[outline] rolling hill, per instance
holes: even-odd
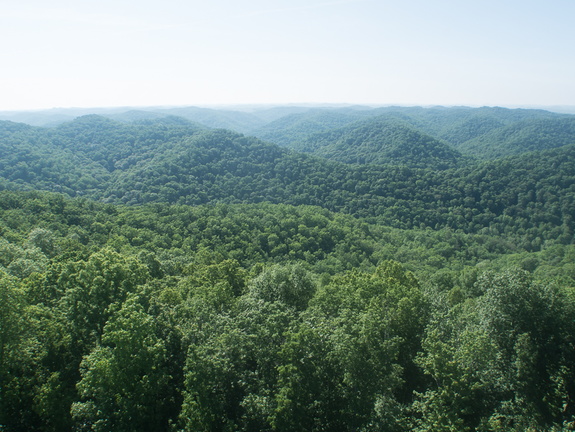
[[[545,119],[531,119],[496,128],[475,138],[461,143],[457,147],[461,152],[478,157],[492,159],[534,151],[539,151],[569,145],[575,143],[575,118]]]
[[[303,107],[282,107],[243,114],[188,110],[189,118],[140,110],[122,110],[102,116],[91,114],[47,128],[0,120],[0,429],[8,431],[295,431],[559,431],[574,425],[575,317],[575,144],[569,142],[573,118],[538,112],[484,108],[345,108],[316,110]],[[268,140],[284,140],[285,147],[235,131],[213,127],[217,124],[269,133]],[[463,150],[477,153],[475,158],[462,156]]]
[[[503,231],[509,214],[513,216],[513,227],[521,220],[525,230],[534,228],[531,238],[543,229],[548,235],[562,235],[561,226],[572,226],[573,203],[570,188],[575,180],[574,145],[566,146],[540,153],[481,163],[468,162],[457,168],[447,168],[440,165],[424,168],[405,166],[418,155],[408,153],[395,160],[400,165],[386,164],[352,165],[299,153],[230,131],[200,129],[184,120],[167,124],[162,119],[143,124],[124,124],[97,116],[87,116],[55,128],[37,128],[6,122],[0,123],[3,133],[0,167],[1,187],[5,189],[39,189],[116,203],[138,204],[152,202],[188,204],[265,202],[314,205],[402,228],[418,226],[436,227],[449,226],[471,232],[494,226]],[[437,142],[402,125],[393,131],[400,137],[414,136],[426,150]],[[362,124],[358,131],[382,136],[379,127],[388,123]],[[436,146],[451,158],[437,159],[443,162],[457,159],[455,150],[448,154],[445,144]],[[547,223],[559,230],[544,229]]]
[[[356,164],[379,164],[404,165],[412,167],[442,169],[456,166],[463,161],[462,155],[456,150],[434,138],[425,134],[402,122],[389,120],[384,117],[352,124],[346,127],[312,135],[294,147],[298,150],[341,162]]]

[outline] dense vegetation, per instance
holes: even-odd
[[[255,203],[262,202],[315,205],[398,228],[429,227],[435,229],[449,227],[477,233],[487,228],[511,235],[520,235],[524,241],[536,242],[569,234],[573,229],[575,170],[575,147],[571,145],[542,152],[444,170],[412,168],[401,165],[347,165],[288,151],[255,139],[224,130],[201,130],[196,126],[173,118],[151,123],[125,125],[91,115],[53,129],[30,128],[11,123],[0,123],[3,128],[2,151],[0,158],[0,174],[4,180],[0,187],[11,189],[39,189],[119,203],[163,202],[195,205],[213,202],[232,203]]]
[[[467,153],[467,142],[480,138],[483,145],[496,147],[506,155],[515,154],[532,150],[542,150],[554,145],[552,140],[539,140],[540,148],[529,147],[522,149],[520,145],[507,142],[509,132],[505,133],[505,129],[509,127],[515,131],[526,136],[530,135],[543,125],[546,129],[547,139],[554,135],[568,140],[568,133],[561,124],[553,121],[574,119],[572,115],[564,115],[541,110],[509,109],[490,107],[477,108],[459,107],[448,108],[442,107],[427,108],[413,107],[390,107],[371,109],[363,107],[349,107],[336,109],[310,109],[306,111],[284,116],[257,129],[250,131],[253,135],[289,148],[302,148],[302,142],[317,133],[335,131],[339,128],[352,127],[361,127],[364,122],[376,121],[408,125],[420,133],[448,143]],[[478,151],[469,148],[469,154],[480,157],[488,156]],[[510,143],[513,151],[505,152]],[[513,140],[520,137],[514,135]],[[536,139],[536,134],[530,138]]]
[[[444,169],[456,166],[462,162],[462,155],[450,146],[416,130],[408,125],[398,121],[393,121],[377,118],[377,119],[353,124],[346,127],[322,133],[317,133],[300,142],[294,149],[315,154],[330,159],[352,164],[373,164],[402,165],[417,168],[423,168]]]
[[[219,119],[264,131],[263,123],[274,124],[288,148],[323,138],[321,147],[353,155],[352,164],[299,153],[254,138],[178,117],[134,111],[114,114],[120,122],[99,116],[87,116],[50,128],[0,121],[0,302],[0,429],[7,431],[553,431],[575,429],[575,221],[575,142],[569,141],[570,118],[532,110],[413,108],[305,110],[289,107],[241,117],[229,111],[217,114]],[[481,162],[460,156],[465,141],[490,137],[514,156]],[[379,143],[388,143],[400,157],[392,158]],[[215,113],[191,109],[180,113],[208,116]],[[562,139],[553,139],[556,125],[563,125]],[[505,142],[501,130],[515,131]]]
[[[505,127],[499,128],[459,145],[460,150],[473,154],[492,159],[509,155],[558,147],[573,144],[575,133],[575,118],[534,120],[515,123]]]

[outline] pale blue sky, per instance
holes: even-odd
[[[285,103],[340,103],[428,105],[493,105],[508,106],[575,105],[575,0],[457,0],[201,0],[2,0],[0,10],[0,44],[3,60],[0,69],[0,110],[69,107]]]

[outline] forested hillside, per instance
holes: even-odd
[[[571,142],[573,118],[543,111],[488,108],[324,108],[282,107],[245,113],[200,109],[132,110],[82,117],[47,128],[6,121],[0,122],[0,429],[4,431],[470,431],[554,431],[575,429],[575,142]],[[223,124],[237,130],[212,129]]]
[[[345,126],[361,119],[366,115],[365,111],[359,111],[347,109],[332,110],[320,109],[316,109],[284,116],[261,127],[252,131],[251,134],[265,141],[269,141],[284,147],[292,148],[313,134],[327,131]]]
[[[292,115],[287,115],[250,132],[260,138],[290,148],[301,148],[301,143],[316,133],[342,128],[355,122],[376,120],[406,124],[419,132],[458,147],[468,141],[505,127],[517,124],[519,129],[527,126],[532,121],[572,119],[573,115],[560,114],[542,110],[510,109],[495,107],[472,108],[466,107],[434,107],[430,108],[412,107],[396,107],[370,108],[358,106],[354,107],[326,109],[312,109]],[[505,149],[506,143],[505,134],[501,134],[498,144]],[[516,149],[519,154],[520,149]]]
[[[10,123],[2,123],[3,133],[0,169],[4,189],[38,189],[118,203],[160,202],[198,205],[212,202],[235,203],[271,202],[298,205],[315,205],[399,228],[424,227],[436,228],[447,227],[475,233],[485,228],[528,236],[531,242],[537,238],[559,237],[573,228],[574,203],[572,190],[575,180],[575,146],[566,146],[540,153],[481,163],[469,163],[463,167],[444,170],[410,168],[404,165],[347,165],[289,151],[253,138],[222,130],[202,130],[193,124],[176,118],[131,125],[121,124],[98,116],[88,116],[52,129],[33,128]]]
[[[312,135],[297,145],[292,146],[295,150],[311,153],[325,158],[347,163],[360,164],[401,165],[416,168],[446,169],[462,164],[463,157],[459,152],[448,145],[418,131],[403,122],[377,118],[378,119],[355,123],[346,127]]]
[[[467,141],[458,146],[461,151],[484,158],[494,159],[515,154],[519,154],[531,151],[537,151],[569,145],[575,143],[575,118],[563,118],[559,119],[535,120],[519,122],[508,126],[495,129],[488,133]]]

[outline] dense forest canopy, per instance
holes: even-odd
[[[495,108],[318,107],[279,107],[241,111],[192,108],[103,110],[73,119],[70,111],[35,113],[30,124],[0,120],[0,430],[11,431],[554,431],[575,429],[575,138],[574,117],[544,111]]]
[[[294,149],[315,154],[330,159],[348,163],[363,164],[402,165],[420,168],[444,169],[456,166],[462,162],[462,155],[447,144],[418,131],[409,125],[400,121],[392,121],[378,116],[375,120],[371,119],[327,132],[313,134],[298,144]]]

